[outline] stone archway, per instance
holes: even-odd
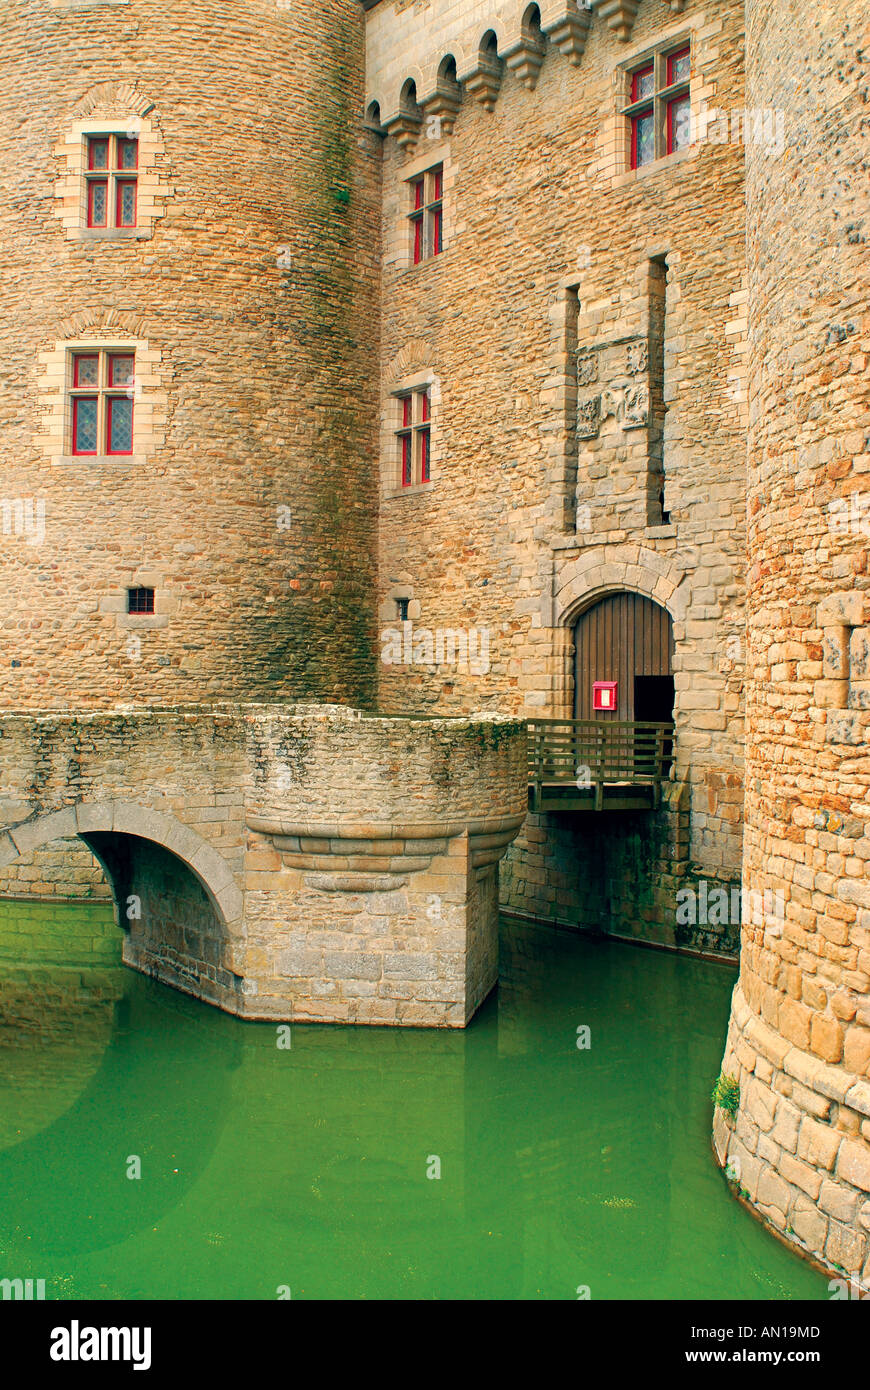
[[[557,662],[562,666],[558,674],[559,695],[553,713],[554,717],[571,718],[574,713],[574,651],[573,630],[582,614],[602,599],[619,592],[639,594],[666,610],[672,620],[674,642],[679,643],[684,636],[686,612],[691,598],[691,587],[685,572],[674,565],[665,557],[646,547],[627,545],[589,547],[558,566],[554,575],[552,625],[558,636]],[[675,656],[674,669],[679,670],[679,658]]]
[[[87,842],[89,836],[123,835],[153,842],[171,853],[184,864],[201,884],[222,923],[229,928],[241,920],[243,909],[243,896],[225,859],[195,831],[171,815],[128,801],[83,802],[6,826],[0,833],[0,867],[4,867],[21,855],[30,853],[50,841],[70,836],[78,836]]]
[[[230,967],[234,942],[242,930],[243,895],[224,857],[191,828],[169,814],[128,801],[84,802],[7,826],[0,836],[0,867],[58,838],[76,836],[88,846],[103,868],[113,893],[117,925],[124,929],[123,959],[127,965],[210,1002],[224,1004],[227,994],[234,995],[241,981]]]

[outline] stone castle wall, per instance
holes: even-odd
[[[724,1067],[740,1084],[740,1104],[733,1127],[717,1111],[716,1152],[757,1212],[812,1255],[870,1284],[870,664],[870,586],[867,567],[870,400],[868,282],[868,11],[845,1],[808,8],[777,0],[747,4],[747,76],[749,101],[784,111],[786,144],[779,158],[748,150],[747,173],[751,408],[749,450],[749,679],[744,880],[752,890],[780,889],[785,897],[784,921],[745,927]]]
[[[229,698],[334,698],[370,704],[374,688],[374,490],[371,480],[377,403],[371,374],[378,235],[376,140],[355,120],[363,98],[363,16],[357,0],[318,0],[289,8],[268,0],[138,0],[122,5],[11,0],[4,6],[0,93],[0,242],[5,270],[0,332],[4,368],[0,413],[4,442],[0,579],[5,597],[0,700],[16,709]],[[66,393],[71,345],[136,351],[133,456],[73,457]],[[93,231],[84,226],[84,140],[93,130],[129,132],[139,137],[139,214],[136,232]],[[155,589],[154,615],[127,615],[126,588],[141,585]]]
[[[702,134],[704,110],[743,108],[742,4],[691,2],[680,12],[661,0],[644,0],[624,42],[596,9],[583,16],[584,43],[570,53],[559,47],[558,5],[541,6],[544,28],[554,24],[531,91],[514,52],[525,4],[504,5],[434,3],[424,11],[382,2],[369,12],[367,93],[385,130],[382,233],[380,621],[382,635],[397,622],[397,598],[407,598],[411,631],[487,633],[486,659],[466,662],[380,662],[380,701],[390,711],[500,709],[535,718],[573,713],[573,622],[596,597],[622,588],[642,593],[668,608],[674,623],[679,816],[655,817],[656,853],[619,854],[615,824],[610,865],[614,929],[630,934],[646,923],[655,939],[674,941],[678,884],[732,885],[740,876],[744,657],[745,335],[743,148],[712,136],[637,173],[628,171],[619,85],[623,68],[658,43],[688,38],[692,46],[692,105]],[[593,925],[583,894],[599,873],[600,837],[583,824],[571,835],[553,817],[531,822],[509,853],[505,903],[513,909]],[[432,485],[399,488],[394,392],[422,379],[432,382]],[[440,162],[444,169],[444,251],[416,267],[408,263],[408,179]],[[649,361],[659,302],[664,304],[663,389],[666,408],[640,428],[627,414],[627,392],[654,388]],[[502,64],[490,111],[477,98],[478,45],[492,22]],[[462,100],[437,135],[438,68],[447,53],[455,56]],[[666,524],[656,524],[647,478],[659,428],[664,430]],[[413,78],[422,117],[415,144],[403,144],[401,88]],[[625,868],[639,888],[640,912],[618,888]],[[587,428],[582,409],[596,399],[604,415]],[[720,947],[734,949],[734,923],[716,936]]]

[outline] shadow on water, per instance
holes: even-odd
[[[79,972],[75,988],[1,977],[0,1046],[6,1075],[22,1084],[0,1090],[0,1243],[8,1277],[47,1277],[50,1297],[271,1298],[288,1286],[294,1298],[575,1298],[586,1285],[594,1298],[824,1298],[825,1281],[772,1239],[732,1201],[710,1155],[710,1089],[718,1069],[735,972],[720,966],[507,922],[502,927],[502,984],[465,1032],[294,1025],[290,1049],[279,1048],[275,1025],[243,1023],[126,971]],[[142,1179],[126,1178],[127,1157],[142,1158]]]

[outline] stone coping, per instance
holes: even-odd
[[[179,719],[210,717],[243,717],[248,720],[276,718],[337,720],[342,723],[358,722],[367,725],[403,726],[417,724],[435,728],[454,729],[463,725],[470,728],[481,725],[521,727],[528,721],[523,717],[496,712],[483,711],[457,716],[412,714],[403,715],[364,711],[348,706],[311,703],[290,703],[222,702],[213,704],[133,705],[118,705],[103,709],[46,708],[30,711],[17,708],[0,708],[0,720],[17,720],[33,722],[57,720],[67,722],[75,720],[84,723],[136,717],[165,717]]]
[[[383,840],[431,839],[452,838],[468,831],[470,836],[491,835],[518,830],[528,814],[524,808],[521,814],[488,818],[417,822],[398,821],[376,823],[356,821],[336,822],[280,821],[254,815],[246,817],[246,822],[249,828],[263,834],[324,840],[334,839]]]

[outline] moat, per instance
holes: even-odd
[[[120,966],[120,940],[107,906],[0,902],[0,1277],[44,1279],[48,1299],[481,1299],[574,1299],[586,1287],[592,1299],[826,1299],[827,1281],[770,1237],[730,1196],[710,1153],[710,1085],[717,1074],[735,971],[720,965],[503,921],[500,986],[466,1031],[293,1025],[290,1036],[274,1025],[242,1022]],[[65,943],[76,965],[53,961]]]

